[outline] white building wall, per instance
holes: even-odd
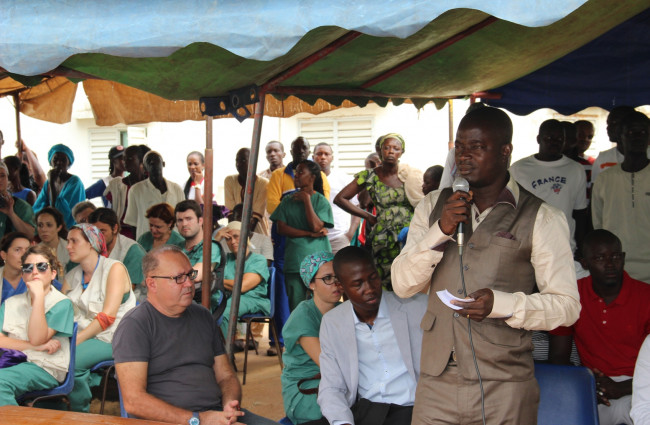
[[[265,117],[263,121],[261,150],[258,162],[258,170],[268,167],[263,148],[269,140],[279,140],[284,143],[287,154],[285,163],[290,161],[290,142],[298,136],[299,120],[319,119],[330,117],[372,116],[374,120],[373,139],[390,132],[402,133],[406,141],[406,152],[401,160],[423,170],[432,165],[443,165],[448,151],[449,135],[448,107],[438,111],[432,103],[418,111],[412,104],[405,104],[397,107],[389,104],[385,109],[371,103],[365,108],[349,108],[337,110],[316,116],[303,114],[284,119]],[[21,116],[22,139],[38,156],[44,170],[48,171],[47,152],[54,143],[65,143],[75,152],[75,162],[70,171],[80,177],[86,186],[92,183],[90,161],[89,130],[96,127],[83,90],[78,90],[72,122],[62,125],[49,123]],[[148,146],[162,154],[165,161],[165,177],[183,186],[188,176],[185,161],[187,154],[194,150],[205,151],[205,122],[186,121],[181,123],[150,123],[139,127],[146,127]],[[536,134],[540,123],[549,118],[577,120],[586,119],[593,121],[596,126],[595,142],[588,153],[592,155],[611,146],[607,139],[605,120],[608,112],[597,108],[592,108],[567,118],[547,109],[537,111],[525,117],[521,117],[510,114],[514,125],[513,150],[513,161],[537,152]],[[223,183],[225,176],[236,173],[234,162],[236,152],[243,147],[250,147],[253,127],[252,118],[240,123],[234,119],[215,119],[213,123],[214,171],[214,186],[218,201],[223,203]],[[3,156],[15,154],[14,142],[16,137],[14,109],[10,98],[0,98],[0,127],[6,141],[2,151]],[[468,105],[468,101],[454,100],[454,132]],[[117,125],[117,129],[126,131],[127,126]]]

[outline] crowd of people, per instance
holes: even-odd
[[[283,356],[282,393],[286,415],[293,424],[404,424],[465,423],[536,423],[539,389],[533,374],[535,361],[586,366],[594,372],[601,425],[650,423],[650,249],[645,242],[650,232],[650,118],[630,107],[618,106],[609,113],[607,135],[615,147],[594,158],[584,156],[595,136],[592,122],[543,121],[537,135],[538,153],[511,164],[513,127],[508,115],[499,109],[473,104],[459,124],[454,145],[444,163],[421,171],[400,161],[407,144],[402,136],[393,132],[379,137],[364,169],[351,177],[333,167],[334,149],[325,142],[312,147],[303,136],[292,140],[288,164],[283,143],[272,141],[264,146],[269,167],[255,176],[249,235],[241,250],[243,208],[251,150],[239,149],[234,160],[237,173],[224,180],[225,208],[215,204],[215,226],[207,229],[203,221],[205,159],[199,151],[187,154],[188,180],[183,187],[165,178],[163,156],[143,145],[110,148],[108,175],[86,189],[78,177],[68,172],[76,157],[64,144],[53,145],[48,153],[49,173],[41,170],[33,152],[23,144],[20,154],[0,161],[0,349],[25,353],[18,364],[0,367],[0,404],[16,404],[16,398],[28,391],[52,388],[73,372],[72,409],[87,413],[99,376],[90,371],[95,364],[114,359],[126,410],[136,417],[175,423],[275,423],[241,407],[241,388],[222,342],[228,330],[237,257],[245,257],[238,314],[271,312],[280,333],[266,354]],[[204,232],[211,234],[211,277],[203,277]],[[207,310],[200,306],[202,281],[214,281]],[[75,321],[78,327],[75,365],[70,365],[70,339]],[[257,349],[263,328],[251,325],[253,348]],[[238,330],[233,350],[244,350],[243,328]],[[270,273],[274,273],[275,306],[270,303]],[[456,177],[465,179],[465,187],[451,184]],[[224,213],[228,225],[216,224]]]

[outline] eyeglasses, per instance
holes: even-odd
[[[42,273],[47,271],[50,266],[50,264],[46,262],[39,262],[37,263],[32,263],[22,264],[21,270],[23,274],[28,274],[33,272],[35,266],[38,271]]]
[[[322,280],[324,284],[328,285],[337,284],[339,283],[339,281],[335,275],[326,275],[322,277],[314,277],[314,279],[318,279]]]
[[[183,273],[176,276],[149,276],[152,278],[161,278],[173,280],[178,284],[182,284],[186,282],[187,278],[191,279],[189,280],[194,280],[197,276],[198,275],[198,271],[193,269],[193,270],[187,273]]]

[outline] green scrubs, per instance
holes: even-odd
[[[301,262],[306,256],[319,251],[331,251],[331,246],[326,235],[318,238],[306,237],[286,237],[286,244],[284,266],[285,284],[291,312],[295,309],[299,303],[305,300],[307,291],[299,273]],[[304,204],[294,200],[293,195],[287,195],[269,218],[273,221],[281,221],[297,230],[311,231],[306,216]],[[333,228],[333,216],[331,207],[328,200],[316,191],[310,198],[313,209],[319,218],[323,221],[326,228]]]
[[[59,384],[55,378],[43,369],[35,364],[30,362],[26,362],[7,368],[0,369],[0,406],[7,405],[17,405],[16,398],[24,393],[39,390],[45,390],[57,387]],[[57,331],[55,335],[65,337],[71,337],[73,332],[74,322],[74,314],[72,304],[69,300],[62,300],[53,306],[45,315],[48,327]],[[0,330],[3,326],[5,314],[5,304],[0,305]]]
[[[36,228],[34,216],[35,216],[31,205],[25,201],[14,196],[14,205],[13,209],[17,216],[26,223]],[[17,230],[7,215],[1,212],[0,213],[0,239],[6,234]]]
[[[312,299],[301,302],[291,314],[282,330],[285,344],[285,351],[282,357],[284,364],[284,368],[282,372],[282,393],[285,412],[292,423],[297,424],[319,419],[323,416],[317,401],[317,394],[304,394],[299,391],[297,384],[299,380],[312,377],[320,372],[319,366],[313,361],[298,342],[301,337],[319,337],[319,329],[323,317]],[[317,388],[321,379],[314,379],[306,382],[300,386],[304,389]]]
[[[269,271],[266,258],[259,254],[251,253],[244,263],[244,273],[256,273],[262,278],[261,282],[255,287],[246,292],[241,294],[238,315],[240,316],[251,313],[259,313],[270,314],[270,301],[268,297],[268,287]],[[235,278],[236,256],[232,253],[228,253],[226,259],[226,263],[224,271],[224,279],[230,280]],[[228,298],[220,327],[226,336],[230,317],[231,294],[229,290],[226,294]],[[214,307],[216,301],[213,294],[212,301]]]
[[[75,379],[73,391],[70,393],[69,398],[71,405],[71,410],[79,412],[89,412],[90,404],[92,398],[91,387],[98,386],[101,382],[102,377],[101,374],[91,373],[90,369],[99,362],[113,359],[111,344],[93,338],[83,342],[77,346],[75,366]]]
[[[144,277],[142,269],[142,260],[147,253],[143,247],[136,243],[131,246],[128,250],[122,262],[126,268],[128,272],[131,282],[135,285],[141,285],[144,281]]]
[[[203,240],[196,245],[188,252],[184,247],[184,243],[182,248],[184,252],[188,257],[192,266],[203,261]],[[218,242],[212,241],[211,262],[215,267],[219,264],[221,255],[221,251]]]
[[[144,249],[147,253],[153,249],[153,244],[154,240],[151,232],[146,232],[140,236],[137,241]],[[185,244],[185,240],[177,231],[173,230],[169,238],[166,243],[168,245],[173,245],[177,246],[182,249],[184,248]]]

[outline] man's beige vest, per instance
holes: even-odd
[[[536,288],[534,269],[531,263],[532,236],[535,219],[542,201],[519,186],[519,199],[516,209],[510,203],[497,203],[475,232],[466,225],[466,246],[463,256],[463,267],[467,294],[484,288],[511,293],[520,292],[531,294]],[[421,361],[421,372],[434,376],[440,375],[448,364],[452,350],[455,350],[459,370],[464,378],[473,380],[477,378],[468,336],[468,319],[460,316],[441,302],[435,292],[446,289],[454,295],[463,298],[458,248],[456,241],[450,241],[445,248],[442,260],[434,269],[428,307],[421,323],[423,331],[423,353]],[[481,322],[471,321],[473,343],[480,372],[483,380],[520,381],[533,378],[532,340],[529,331],[509,327],[503,319],[486,319]],[[430,217],[430,225],[440,218],[444,203],[452,193],[451,189],[444,189]]]
[[[28,290],[26,293],[13,296],[5,301],[5,313],[2,331],[6,333],[8,337],[28,341],[28,325],[32,307]],[[43,369],[55,378],[59,383],[65,379],[70,361],[70,337],[55,336],[51,339],[59,340],[61,348],[51,355],[44,351],[30,350],[24,350],[28,360]],[[46,313],[59,302],[67,300],[66,296],[62,294],[52,286],[49,291],[44,300],[44,310]]]

